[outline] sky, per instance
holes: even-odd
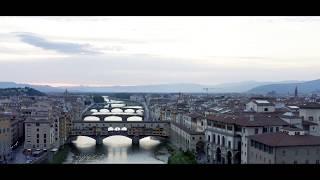
[[[0,81],[37,84],[43,84],[55,86],[73,86],[77,85],[100,86],[127,85],[141,85],[179,83],[215,84],[248,81],[314,80],[320,78],[320,17],[245,17],[172,17],[168,16],[158,17],[115,17],[111,16],[101,17],[44,17],[40,16],[34,17],[0,17]]]

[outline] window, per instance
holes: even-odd
[[[218,138],[217,142],[218,140],[217,144],[220,144],[220,136],[218,134],[217,138]]]
[[[192,137],[192,140],[195,140],[195,137]]]
[[[210,135],[208,135],[208,142],[210,142]]]
[[[260,129],[256,128],[255,129],[255,134],[258,134],[258,130]]]
[[[266,133],[267,132],[267,128],[265,127],[263,127],[263,133]]]
[[[273,132],[273,127],[270,127],[270,132]]]
[[[38,137],[36,138],[39,138],[39,134],[35,135]]]
[[[264,108],[264,111],[267,112],[268,110],[268,108]]]
[[[46,138],[46,134],[43,134],[43,137]]]
[[[40,126],[40,123],[36,123],[36,126]]]
[[[44,144],[46,144],[46,139],[44,139]]]
[[[223,135],[222,138],[222,145],[225,146],[225,139]]]
[[[269,154],[272,154],[273,152],[273,148],[271,147],[269,147]]]
[[[245,128],[242,128],[242,132],[245,133]]]
[[[215,134],[213,134],[212,138],[213,136],[213,143],[215,143]]]
[[[36,131],[39,132],[39,128],[38,127]]]
[[[313,117],[311,116],[309,116],[308,119],[309,121],[313,121]]]
[[[39,139],[37,139],[37,144],[39,144]]]
[[[228,148],[231,148],[231,141],[228,141]]]
[[[279,132],[279,127],[276,127],[276,132]]]
[[[302,120],[304,120],[304,116],[300,116],[302,117]]]

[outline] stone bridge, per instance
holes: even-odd
[[[96,140],[96,144],[102,144],[103,139],[110,136],[117,135],[122,135],[131,138],[133,144],[139,144],[139,140],[145,137],[151,136],[167,138],[170,133],[170,123],[167,121],[137,122],[129,122],[123,121],[115,122],[95,121],[97,122],[83,121],[73,121],[71,133],[69,139],[70,141],[78,136],[87,136],[92,138]]]
[[[109,112],[97,112],[95,113],[86,113],[82,115],[82,119],[86,118],[87,117],[94,116],[99,118],[101,122],[102,120],[103,122],[106,117],[114,116],[121,117],[122,119],[122,121],[127,121],[128,118],[131,117],[137,116],[142,118],[143,120],[144,115],[139,113],[125,113]]]
[[[91,107],[89,112],[114,112],[114,110],[115,110],[119,112],[130,112],[135,113],[142,112],[144,111],[143,107],[137,106],[132,106],[116,107],[111,107],[101,106],[103,107],[99,106],[93,106]]]

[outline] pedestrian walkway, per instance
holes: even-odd
[[[21,145],[17,147],[17,148],[13,150],[12,154],[13,158],[13,160],[8,162],[10,164],[25,164],[27,160],[27,158],[23,153],[24,148],[24,144],[21,144]]]

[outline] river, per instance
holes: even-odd
[[[96,145],[95,140],[88,137],[82,136],[78,136],[78,138],[70,144],[69,143],[70,150],[65,161],[62,163],[67,164],[162,164],[167,163],[167,161],[169,154],[166,150],[161,141],[153,139],[149,137],[141,139],[138,146],[137,145],[133,146],[131,139],[123,136],[112,136],[104,139],[102,145]],[[126,106],[125,101],[110,100],[108,96],[103,96],[105,102],[112,102],[111,107],[115,108],[111,112],[119,111],[118,114],[124,111],[116,108]],[[84,119],[84,121],[99,121],[100,118],[94,117],[94,113],[107,113],[111,111],[104,109],[100,109],[100,112],[96,109],[87,109],[93,113],[93,116],[90,116]],[[111,116],[104,119],[104,121],[122,121],[121,117]],[[142,118],[134,116],[127,119],[127,121],[142,121]],[[134,111],[129,109],[124,112]],[[140,107],[138,106],[130,106],[133,107]]]
[[[149,137],[140,140],[139,146],[132,146],[132,142],[131,139],[123,136],[113,136],[105,138],[102,145],[96,145],[95,140],[88,137],[80,136],[70,145],[70,150],[64,164],[167,164],[168,153],[164,153],[164,155],[159,156],[155,156],[155,151],[157,151],[161,145],[161,141],[157,140],[154,140]]]

